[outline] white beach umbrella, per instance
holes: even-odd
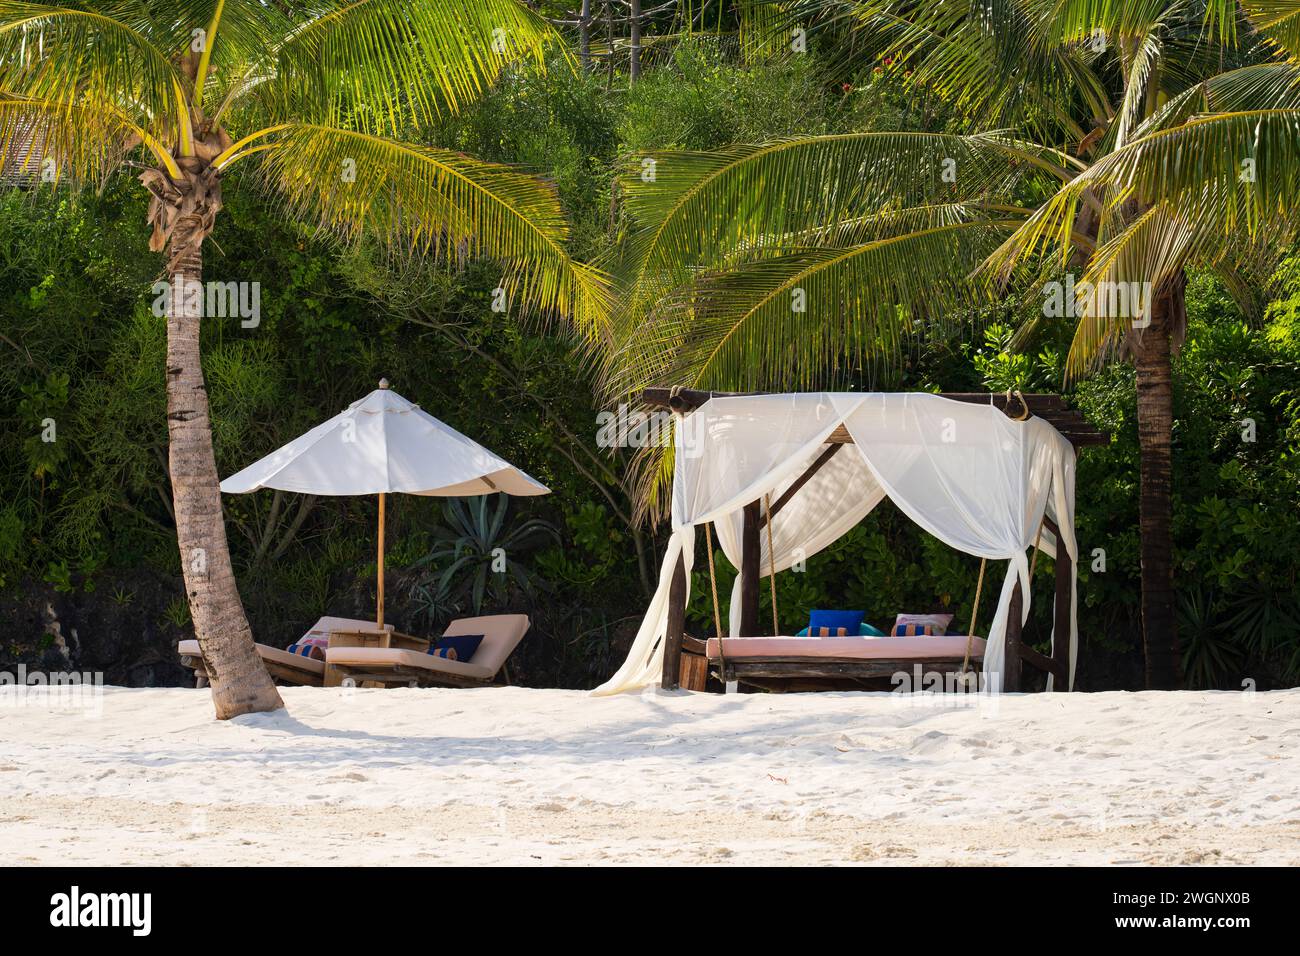
[[[386,494],[398,492],[417,495],[459,497],[501,492],[522,497],[550,493],[545,486],[388,388],[387,380],[381,380],[378,388],[342,412],[220,483],[223,493],[244,493],[266,488],[320,495],[351,495],[374,494],[379,495],[377,624],[384,625],[384,531]]]

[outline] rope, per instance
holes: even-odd
[[[715,622],[715,630],[718,640],[720,672],[725,683],[725,661],[723,647],[723,636],[721,627],[718,594],[717,590],[711,527],[711,523],[705,524],[707,544],[709,573]]]
[[[1020,421],[1027,420],[1031,414],[1026,401],[1021,391],[1008,388],[1005,395],[1006,409],[1006,413],[1010,417],[1010,413],[1011,399],[1013,394],[1019,401],[1023,412],[1019,415],[1014,417],[1013,420]]]
[[[973,645],[973,639],[975,626],[984,579],[987,562],[986,558],[982,557],[970,625],[968,629],[968,637],[964,659],[961,671],[963,675],[967,672]]]
[[[1039,550],[1039,544],[1041,539],[1041,535],[1045,524],[1046,514],[1044,514],[1044,519],[1040,522],[1034,543],[1029,572],[1031,586]]]
[[[975,599],[972,610],[971,623],[969,628],[965,656],[961,671],[964,675],[968,669],[973,643],[973,639],[977,613],[986,569],[987,559],[981,559],[981,563]],[[1038,547],[1045,522],[1040,521],[1034,544],[1034,548],[1029,573],[1032,582],[1038,551]]]

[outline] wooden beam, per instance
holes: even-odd
[[[1054,632],[1056,636],[1053,649],[1053,655],[1060,668],[1060,684],[1054,690],[1069,691],[1069,656],[1072,589],[1074,570],[1074,562],[1061,543],[1059,534],[1056,534],[1057,544],[1055,562],[1055,589]]]
[[[683,555],[679,555],[670,584],[661,681],[661,686],[665,689],[676,689],[679,685],[680,663],[684,630],[686,603],[686,578]]]
[[[754,501],[744,507],[743,512],[740,577],[741,581],[740,595],[741,609],[739,624],[739,636],[758,636],[759,600],[759,586],[761,574],[760,530],[761,526],[761,501]],[[717,637],[730,636],[721,634]]]
[[[1019,643],[1019,653],[1021,660],[1046,673],[1051,673],[1062,679],[1063,673],[1060,669],[1057,661],[1052,658],[1040,653],[1026,643]]]
[[[805,472],[796,479],[772,505],[770,515],[774,518],[793,497],[843,446],[839,444],[831,444],[819,455]]]
[[[1021,687],[1022,635],[1022,625],[1023,595],[1020,583],[1017,579],[1011,597],[1006,629],[1004,670],[1002,682],[1002,692],[1018,693]]]
[[[964,657],[918,659],[914,658],[892,660],[874,659],[794,658],[727,658],[724,662],[727,680],[751,678],[781,678],[785,679],[806,678],[830,679],[837,678],[886,678],[900,672],[913,675],[915,666],[919,665],[924,673],[932,672],[947,673],[960,672]]]

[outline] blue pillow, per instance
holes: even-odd
[[[846,634],[857,634],[865,615],[865,611],[837,611],[813,610],[810,614],[809,627],[810,631],[815,631],[819,628],[826,627],[832,635],[840,628],[844,629]]]
[[[430,655],[463,662],[469,662],[484,639],[484,635],[454,635],[444,636],[430,646],[428,651]]]

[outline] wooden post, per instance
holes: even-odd
[[[1054,626],[1055,642],[1052,655],[1065,677],[1058,680],[1053,689],[1060,691],[1069,691],[1069,655],[1072,585],[1074,562],[1065,550],[1058,533],[1057,537],[1055,565],[1055,599]]]
[[[378,514],[378,540],[377,563],[378,574],[377,593],[377,623],[381,630],[385,623],[384,594],[385,513],[386,507],[386,495],[382,491],[379,495]]]
[[[1006,629],[1005,656],[1002,690],[1013,694],[1021,690],[1021,670],[1022,666],[1021,647],[1023,596],[1021,585],[1017,579],[1009,604],[1009,611]]]
[[[680,663],[685,620],[686,600],[686,579],[683,556],[679,555],[671,580],[668,598],[667,621],[664,644],[661,684],[663,689],[676,689],[679,685]]]
[[[760,541],[761,515],[761,501],[756,501],[744,506],[743,515],[740,576],[741,580],[740,598],[741,604],[740,623],[740,636],[752,637],[759,635],[759,586],[762,574]]]

